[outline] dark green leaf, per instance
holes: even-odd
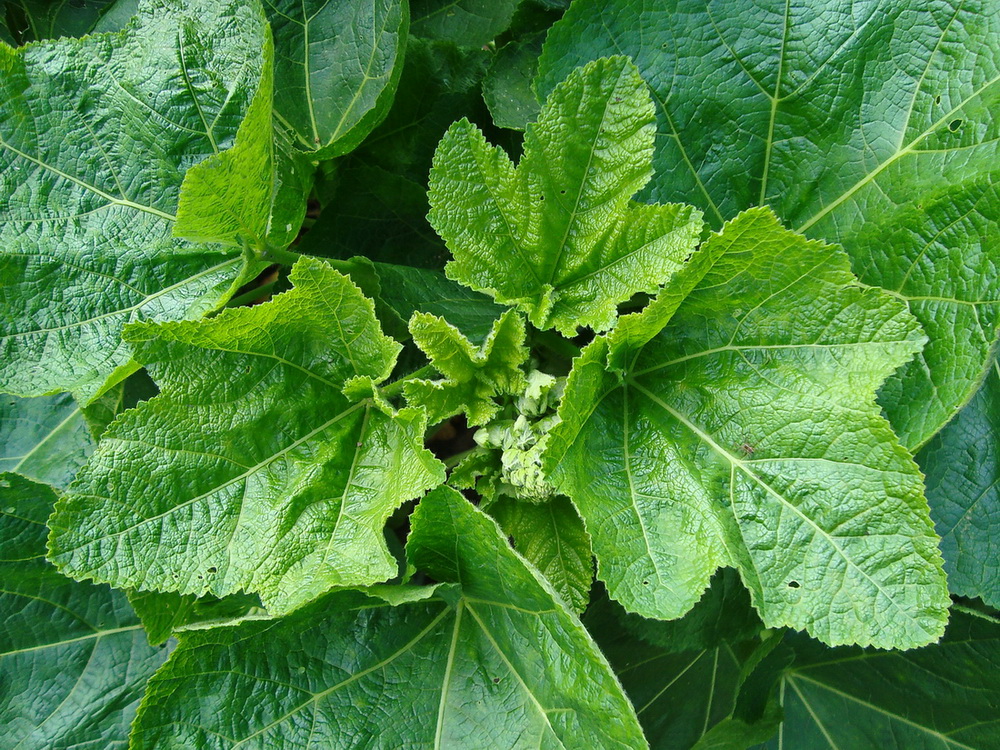
[[[480,47],[490,42],[508,27],[521,0],[411,0],[413,20],[412,31],[414,35],[446,41],[469,47]]]
[[[67,393],[30,399],[0,394],[0,471],[16,472],[24,476],[60,489],[65,489],[77,471],[86,461],[93,449],[95,441],[89,432],[83,413],[74,399]]]
[[[537,33],[527,38],[509,43],[498,52],[483,82],[483,95],[496,124],[501,127],[523,130],[538,117],[541,106],[532,84],[538,69],[538,61],[544,39],[544,33]]]
[[[6,0],[0,6],[0,21],[6,15],[6,25],[14,38],[9,43],[15,45],[61,37],[80,37],[92,31],[102,16],[116,4],[115,0]]]

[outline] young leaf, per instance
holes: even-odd
[[[795,663],[783,673],[778,690],[785,719],[776,738],[765,747],[769,750],[792,746],[830,750],[874,747],[896,750],[925,747],[994,750],[1000,746],[1000,719],[996,710],[1000,700],[1000,625],[956,612],[941,643],[906,653],[865,651],[851,647],[832,651],[800,637],[794,640]]]
[[[1000,365],[995,359],[980,392],[916,457],[926,476],[927,496],[941,542],[950,591],[963,596],[980,597],[992,607],[1000,608]]]
[[[949,600],[919,471],[880,414],[873,395],[886,376],[920,349],[923,337],[903,303],[878,291],[856,287],[843,250],[784,230],[769,209],[754,209],[731,221],[703,250],[718,258],[663,330],[626,362],[624,374],[605,371],[610,339],[598,338],[575,363],[549,444],[547,464],[559,489],[573,498],[592,536],[600,575],[612,596],[642,616],[671,620],[684,614],[698,600],[717,566],[737,566],[766,625],[798,627],[827,642],[909,648],[937,640],[944,628]]]
[[[56,497],[52,489],[14,474],[0,474],[0,578],[3,588],[0,597],[0,685],[0,713],[3,717],[3,744],[7,747],[61,749],[89,747],[125,750],[130,724],[149,677],[164,662],[168,651],[149,647],[142,629],[123,594],[102,586],[78,583],[63,577],[45,559],[46,521]]]
[[[415,512],[408,550],[411,561],[445,584],[433,590],[434,596],[389,596],[398,606],[353,592],[336,593],[283,619],[181,634],[179,648],[150,686],[132,737],[134,750],[166,746],[205,748],[305,746],[343,747],[377,740],[378,747],[459,747],[492,748],[565,747],[637,748],[646,746],[632,710],[605,661],[576,618],[566,611],[549,586],[509,548],[496,525],[451,489],[441,488],[426,497]]]
[[[890,0],[855,6],[838,0],[798,3],[776,0],[738,4],[724,12],[702,0],[674,0],[654,6],[633,0],[578,0],[547,37],[537,87],[543,97],[573,68],[606,54],[626,54],[634,60],[658,101],[655,176],[645,196],[658,201],[685,200],[703,208],[714,227],[747,206],[770,205],[791,228],[845,246],[861,282],[887,288],[906,302],[931,339],[923,353],[887,382],[880,398],[905,447],[919,448],[970,398],[983,374],[1000,320],[1000,234],[996,228],[1000,196],[995,172],[1000,146],[1000,15],[984,2]]]
[[[366,2],[331,2],[327,0],[265,0],[265,8],[274,33],[276,53],[276,75],[281,84],[276,93],[274,104],[276,115],[301,149],[317,161],[342,155],[356,147],[385,116],[392,101],[399,78],[409,19],[407,3],[400,0],[370,0]]]
[[[59,489],[65,489],[77,471],[86,461],[93,449],[95,441],[91,436],[80,407],[69,394],[58,394],[53,396],[24,399],[7,395],[0,396],[0,471],[17,473]]]
[[[508,496],[503,496],[489,506],[489,512],[497,521],[505,534],[513,538],[515,549],[543,575],[574,612],[581,613],[587,608],[593,577],[593,557],[590,538],[577,512],[567,498],[558,496],[542,504],[520,501]]]
[[[493,399],[499,395],[515,395],[525,388],[526,382],[521,367],[529,354],[524,345],[525,325],[522,317],[509,309],[493,326],[484,343],[477,348],[454,326],[443,319],[426,313],[415,313],[410,321],[409,329],[415,343],[428,357],[433,365],[445,378],[441,380],[412,380],[405,383],[404,390],[408,404],[426,408],[430,423],[438,422],[462,411],[466,412],[470,426],[483,425],[496,415],[499,407]]]
[[[702,227],[699,212],[683,205],[642,205],[629,200],[651,177],[654,109],[649,94],[634,65],[623,57],[600,59],[573,73],[553,91],[535,124],[526,131],[523,157],[516,169],[501,149],[489,147],[482,133],[466,119],[454,124],[439,144],[430,178],[430,221],[456,257],[446,268],[449,277],[525,312],[533,325],[572,335],[581,324],[602,331],[614,325],[616,305],[640,291],[654,292],[683,262],[697,242]]]
[[[160,385],[161,394],[126,413],[109,427],[93,457],[59,505],[52,521],[51,558],[67,573],[129,588],[224,596],[240,590],[258,593],[272,613],[288,612],[334,586],[364,585],[388,579],[397,571],[381,532],[394,508],[443,480],[443,468],[422,446],[424,415],[411,409],[390,416],[370,401],[353,403],[341,393],[347,382],[361,378],[383,380],[391,371],[400,346],[380,332],[371,304],[349,280],[320,261],[302,259],[292,268],[292,290],[261,306],[228,309],[209,321],[137,325],[127,331],[140,359]]]
[[[259,7],[235,0],[224,2],[166,0],[142,4],[137,19],[123,32],[47,42],[13,50],[0,45],[0,202],[6,209],[0,230],[0,285],[3,289],[0,337],[0,388],[26,396],[69,389],[84,403],[98,394],[110,376],[116,381],[130,372],[130,352],[119,336],[125,323],[140,319],[173,320],[198,316],[213,308],[237,284],[244,261],[233,248],[195,245],[172,238],[179,187],[187,167],[231,145],[260,79],[266,28]]]

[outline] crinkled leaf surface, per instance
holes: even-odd
[[[697,203],[715,226],[747,206],[769,204],[789,226],[846,247],[862,282],[884,287],[906,301],[931,338],[923,353],[886,384],[880,399],[905,446],[921,446],[973,393],[985,368],[1000,316],[1000,193],[997,176],[1000,111],[1000,17],[992,0],[946,0],[843,3],[839,0],[738,2],[691,0],[578,0],[549,35],[541,65],[538,93],[545,95],[574,67],[606,54],[630,54],[653,91],[657,106],[656,175],[646,195],[658,201],[681,200]]]
[[[150,647],[138,621],[122,593],[103,586],[74,582],[61,575],[45,559],[46,520],[56,496],[50,488],[14,474],[1,474],[0,479],[0,578],[3,582],[0,603],[0,714],[3,718],[2,740],[4,747],[53,750],[90,747],[111,750],[125,750],[129,728],[149,676],[164,662],[167,651]]]
[[[174,746],[206,748],[343,747],[363,745],[382,747],[558,748],[563,747],[639,748],[646,746],[634,714],[605,661],[577,619],[565,609],[550,587],[508,546],[496,525],[450,488],[440,488],[426,497],[415,512],[408,552],[413,563],[447,585],[437,588],[435,598],[394,596],[398,607],[351,592],[335,594],[280,620],[182,634],[177,652],[152,683],[133,735],[134,749]]]
[[[598,338],[575,363],[550,442],[549,459],[557,486],[574,500],[592,536],[600,577],[625,608],[651,618],[671,619],[683,615],[698,600],[717,566],[737,566],[766,625],[800,628],[831,644],[852,643],[911,648],[938,639],[944,627],[949,602],[939,552],[918,469],[880,413],[873,395],[886,376],[920,349],[923,336],[902,302],[879,291],[856,287],[843,250],[784,230],[768,209],[754,209],[743,214],[710,239],[704,252],[719,256],[664,329],[629,360],[622,375],[606,372],[608,339]]]
[[[406,383],[404,390],[408,404],[427,409],[429,421],[433,423],[464,411],[471,426],[484,425],[498,412],[499,406],[494,400],[496,396],[517,394],[527,386],[521,367],[529,355],[524,343],[526,331],[523,317],[510,309],[496,321],[483,344],[477,347],[454,326],[444,319],[427,313],[415,313],[410,321],[409,328],[415,344],[429,357],[431,364],[445,377],[440,380],[411,380]]]
[[[779,689],[784,719],[778,734],[765,748],[814,748],[818,750],[857,748],[971,750],[995,750],[1000,744],[1000,624],[955,612],[943,642],[905,653],[842,648],[832,651],[804,638],[794,639],[795,663],[783,673]]]
[[[422,446],[424,415],[409,409],[389,416],[368,400],[352,403],[340,390],[353,378],[384,379],[392,369],[399,346],[380,332],[371,304],[349,280],[320,261],[302,259],[290,274],[295,288],[264,305],[230,309],[206,321],[138,325],[128,331],[137,355],[160,385],[161,394],[119,417],[107,430],[98,449],[60,504],[52,520],[51,558],[69,575],[110,582],[120,587],[223,596],[241,590],[259,593],[268,610],[285,613],[337,585],[363,585],[392,578],[397,569],[381,534],[386,519],[397,506],[443,480],[443,469]]]
[[[506,535],[512,538],[517,551],[537,569],[575,612],[582,613],[587,607],[594,575],[592,550],[590,539],[577,512],[567,498],[560,496],[541,504],[520,501],[504,495],[489,507],[489,513],[495,518]]]
[[[521,0],[411,0],[413,21],[412,32],[417,36],[442,40],[469,47],[480,47],[489,43],[498,35],[507,29]]]
[[[981,389],[972,400],[916,457],[926,476],[927,496],[938,533],[942,536],[941,546],[951,591],[962,596],[980,597],[989,605],[1000,609],[1000,365],[994,360]]]
[[[439,144],[430,177],[430,221],[456,257],[446,268],[449,277],[524,311],[533,325],[573,335],[579,325],[602,331],[613,326],[617,305],[639,291],[653,292],[679,268],[696,243],[702,226],[699,212],[683,205],[642,205],[629,200],[650,178],[654,131],[654,109],[647,89],[636,69],[625,57],[598,60],[572,73],[552,92],[536,123],[525,131],[524,155],[516,169],[502,149],[489,146],[480,130],[464,119],[453,125]]]
[[[141,6],[138,17],[124,32],[35,44],[15,50],[0,46],[0,198],[5,211],[0,229],[0,388],[26,396],[69,389],[85,402],[97,394],[110,375],[128,364],[131,354],[119,336],[124,323],[142,319],[165,320],[195,317],[214,307],[236,280],[244,261],[235,249],[191,244],[172,238],[179,188],[187,167],[231,145],[260,79],[266,30],[260,9],[246,2],[151,0]]]
[[[32,479],[63,489],[69,484],[76,472],[86,461],[95,444],[80,408],[71,395],[65,394],[34,398],[20,398],[8,395],[0,395],[0,471],[16,472]]]
[[[274,33],[276,54],[276,75],[281,84],[276,91],[274,106],[278,118],[293,137],[297,146],[317,160],[339,156],[353,149],[385,116],[391,103],[399,78],[409,19],[407,3],[401,0],[370,0],[345,2],[340,0],[265,0],[264,5]]]

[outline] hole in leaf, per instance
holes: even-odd
[[[213,566],[208,568],[206,572],[209,574],[213,574],[217,573],[217,567]]]
[[[961,127],[963,123],[963,119],[955,119],[949,123],[948,127],[951,132],[955,132]]]
[[[647,580],[643,580],[642,583],[642,585],[649,585],[649,581]]]
[[[940,105],[941,101],[941,95],[936,95],[934,101],[936,105]]]
[[[493,684],[499,684],[500,682],[500,678],[498,677],[493,678]]]
[[[787,583],[789,588],[796,589],[800,588],[800,584],[798,581],[792,580]]]

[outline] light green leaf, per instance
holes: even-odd
[[[274,130],[272,119],[274,52],[271,40],[267,36],[261,52],[262,68],[259,84],[237,133],[234,146],[203,161],[187,171],[181,189],[174,235],[198,242],[215,242],[236,246],[245,245],[263,251],[271,244],[283,249],[295,239],[304,217],[311,176],[311,170],[305,158],[295,152],[281,133]]]
[[[3,746],[28,750],[57,750],[86,747],[125,750],[130,724],[148,679],[166,658],[167,651],[150,647],[124,595],[109,588],[74,582],[61,575],[45,559],[46,520],[56,496],[52,489],[14,474],[1,474],[0,479],[0,580],[4,581],[0,599],[0,714],[3,718]]]
[[[469,47],[483,47],[507,29],[521,0],[411,0],[413,22],[412,33],[417,36],[442,40]]]
[[[764,747],[778,750],[791,747],[821,750],[843,750],[847,748],[974,750],[995,750],[1000,747],[1000,625],[956,612],[942,642],[908,653],[868,651],[854,648],[831,651],[803,638],[794,640],[796,661],[783,675],[778,689],[785,718],[777,737]]]
[[[265,0],[265,9],[274,33],[278,87],[274,102],[276,115],[300,148],[317,160],[333,158],[353,150],[385,116],[392,102],[402,67],[403,52],[409,23],[408,4],[401,0],[367,0],[363,2],[335,0]]]
[[[594,573],[590,538],[577,512],[567,498],[559,496],[541,504],[520,501],[505,495],[489,506],[489,513],[495,518],[506,535],[513,538],[515,549],[543,575],[574,612],[581,613],[587,608]]]
[[[533,325],[574,335],[579,325],[606,331],[615,321],[616,305],[640,291],[653,292],[678,269],[697,242],[701,228],[700,213],[684,205],[642,205],[629,200],[649,179],[654,134],[652,101],[639,73],[625,57],[602,59],[574,72],[551,94],[536,123],[526,131],[523,157],[516,169],[502,150],[489,147],[480,131],[466,120],[454,124],[439,144],[430,178],[430,221],[456,257],[446,268],[449,277],[525,312]]]
[[[0,203],[5,209],[0,231],[0,285],[4,290],[0,332],[0,388],[24,396],[69,389],[84,403],[135,368],[119,332],[128,321],[195,318],[212,309],[239,284],[244,261],[236,249],[192,244],[172,238],[179,188],[187,167],[231,145],[259,81],[266,30],[260,9],[243,2],[150,1],[141,6],[137,19],[123,32],[36,44],[16,50],[0,46]]]
[[[70,394],[59,394],[53,396],[34,398],[22,398],[6,395],[0,396],[0,471],[17,473],[59,489],[65,489],[77,471],[86,461],[93,449],[94,443],[80,408]]]
[[[971,397],[984,371],[1000,320],[1000,234],[995,225],[1000,206],[997,169],[1000,139],[1000,20],[992,0],[856,3],[826,0],[804,4],[775,0],[723,4],[689,0],[655,3],[633,0],[578,0],[548,36],[540,67],[539,94],[546,95],[572,68],[606,54],[629,54],[654,92],[657,108],[656,176],[645,196],[659,201],[682,200],[701,206],[714,226],[748,206],[769,204],[788,225],[813,237],[844,245],[862,282],[886,288],[906,302],[931,339],[923,353],[887,382],[880,399],[905,446],[916,450]]]
[[[994,360],[981,389],[973,399],[916,457],[926,476],[927,496],[938,533],[942,536],[941,546],[951,591],[962,596],[980,597],[992,607],[1000,608],[1000,365]]]
[[[923,337],[903,303],[884,293],[856,286],[843,250],[784,230],[768,209],[754,209],[743,214],[710,239],[704,251],[718,258],[662,331],[627,361],[624,374],[605,372],[609,340],[599,337],[574,364],[546,459],[558,488],[573,499],[592,535],[600,577],[625,608],[647,617],[670,619],[683,615],[698,600],[718,566],[737,567],[766,626],[802,628],[825,642],[907,648],[935,641],[943,631],[949,599],[919,470],[880,414],[873,396],[885,377],[919,350]]]
[[[290,272],[293,289],[260,306],[227,309],[211,320],[131,327],[127,335],[162,390],[160,395],[124,414],[107,429],[98,450],[61,501],[52,520],[51,558],[67,573],[128,588],[223,596],[242,590],[257,593],[272,613],[285,613],[335,586],[366,585],[395,576],[397,567],[381,535],[387,517],[402,503],[443,481],[443,468],[422,446],[424,415],[408,409],[391,416],[370,401],[352,403],[341,393],[347,382],[361,378],[383,380],[391,371],[400,346],[381,333],[371,304],[349,280],[320,261],[303,259]]]
[[[179,648],[151,684],[133,735],[133,750],[166,747],[228,748],[347,747],[365,744],[381,747],[556,748],[565,747],[646,748],[635,716],[605,661],[576,618],[566,610],[551,588],[510,549],[495,524],[451,489],[442,488],[425,497],[415,513],[408,550],[411,560],[438,580],[453,583],[438,587],[435,598],[399,597],[399,607],[352,592],[334,594],[281,620],[181,634]]]
[[[524,345],[526,331],[523,317],[509,309],[495,323],[483,344],[477,348],[454,326],[442,318],[417,311],[410,320],[409,329],[415,343],[428,357],[435,368],[445,377],[441,380],[411,380],[404,385],[404,393],[409,404],[427,409],[429,422],[434,423],[464,411],[471,426],[483,425],[495,416],[500,407],[493,399],[498,396],[518,394],[527,386],[522,368],[529,352]]]

